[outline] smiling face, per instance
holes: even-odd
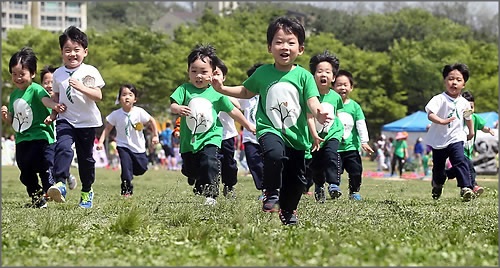
[[[54,94],[53,89],[53,74],[49,72],[45,74],[44,75],[42,79],[42,85],[47,92],[52,96]]]
[[[459,70],[454,70],[450,72],[444,80],[445,85],[446,89],[446,94],[453,98],[457,98],[461,93],[462,91],[465,86],[465,81],[462,74]]]
[[[30,73],[28,69],[23,67],[22,65],[18,63],[18,64],[11,68],[11,75],[12,81],[15,86],[21,90],[25,90],[26,89],[31,85],[32,81],[35,77],[35,74]]]
[[[286,32],[282,29],[279,29],[275,34],[272,40],[271,45],[268,46],[268,52],[272,54],[275,61],[275,68],[281,71],[288,71],[292,69],[293,64],[295,60],[298,56],[303,54],[304,50],[304,46],[299,44],[298,38],[295,34]]]
[[[314,74],[315,81],[320,93],[325,94],[330,90],[330,87],[335,77],[334,74],[332,66],[329,62],[324,61],[319,63],[316,67],[316,71]]]
[[[119,100],[121,106],[124,110],[128,112],[133,107],[136,102],[137,101],[136,96],[130,89],[126,87],[122,87],[120,91],[120,95]]]
[[[61,51],[63,60],[65,67],[69,69],[73,69],[79,67],[88,53],[88,49],[87,48],[83,48],[82,45],[69,39],[68,39],[64,45]]]
[[[339,75],[338,78],[337,76],[333,85],[336,92],[341,95],[343,101],[344,101],[349,98],[348,97],[350,93],[353,89],[353,86],[350,81],[348,77],[344,75]]]
[[[205,57],[204,60],[198,59],[191,63],[188,69],[189,76],[189,80],[196,88],[203,89],[208,88],[212,76],[214,71],[211,66],[209,58]]]

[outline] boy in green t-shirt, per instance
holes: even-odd
[[[180,151],[183,162],[181,171],[187,178],[190,185],[196,184],[193,190],[196,194],[203,194],[206,198],[205,205],[215,205],[219,191],[220,161],[217,156],[222,143],[222,125],[217,116],[220,111],[226,112],[234,119],[246,128],[254,132],[255,130],[245,119],[243,115],[231,102],[228,97],[216,92],[213,87],[209,84],[212,76],[217,76],[215,70],[219,60],[215,53],[215,49],[211,46],[197,45],[187,57],[189,82],[181,85],[170,96],[172,114],[181,115],[180,130]]]
[[[8,107],[4,105],[1,109],[3,121],[11,125],[15,133],[16,153],[16,160],[20,173],[20,180],[26,187],[27,193],[32,199],[30,207],[43,208],[47,206],[44,195],[48,190],[51,185],[51,172],[49,172],[51,165],[51,160],[49,152],[49,148],[50,144],[54,143],[54,129],[53,124],[45,124],[45,120],[50,114],[52,109],[62,113],[65,109],[65,106],[52,101],[48,92],[40,85],[33,81],[37,67],[37,59],[35,54],[31,48],[26,47],[12,55],[9,64],[9,70],[15,89],[10,95],[9,103]],[[41,187],[38,182],[38,175],[42,183]]]
[[[308,170],[312,172],[312,177],[315,184],[315,198],[317,202],[325,203],[325,191],[324,186],[325,180],[329,185],[328,191],[332,199],[336,199],[341,196],[340,185],[339,156],[337,151],[344,132],[344,127],[337,115],[338,110],[343,108],[343,104],[341,96],[331,88],[339,69],[339,61],[337,57],[326,51],[322,53],[314,56],[310,60],[310,70],[313,75],[320,94],[319,99],[324,111],[327,111],[330,117],[335,118],[328,123],[322,124],[318,123],[312,116],[312,114],[308,113],[308,122],[310,131],[313,138],[313,145],[311,149],[312,159]]]
[[[476,173],[474,165],[472,160],[474,152],[474,145],[475,143],[477,130],[480,130],[486,133],[488,133],[494,136],[494,133],[492,129],[486,126],[485,127],[486,121],[476,114],[474,112],[475,105],[474,104],[474,97],[470,91],[465,91],[462,93],[462,97],[469,101],[471,107],[472,113],[472,122],[474,130],[474,134],[473,138],[464,143],[464,155],[466,156],[471,178],[472,185],[473,187],[473,191],[477,197],[481,195],[484,191],[484,188],[478,185],[476,181]],[[448,179],[453,179],[457,177],[457,169],[453,167],[446,170],[446,172]],[[468,132],[468,128],[464,128],[465,131]]]
[[[240,86],[229,87],[222,84],[222,79],[214,77],[212,84],[217,91],[230,96],[249,99],[259,93],[260,97],[256,115],[257,125],[257,136],[262,149],[264,164],[264,177],[263,186],[265,193],[262,210],[266,212],[274,212],[279,210],[280,219],[284,225],[297,224],[296,210],[306,183],[304,176],[305,172],[305,163],[304,158],[305,152],[311,145],[307,123],[307,112],[311,112],[318,120],[322,124],[329,121],[328,113],[324,112],[318,99],[319,93],[312,74],[300,66],[294,63],[295,59],[304,52],[305,30],[298,20],[293,18],[280,17],[269,24],[267,31],[267,40],[268,50],[274,58],[274,64],[265,64],[260,67]]]
[[[396,162],[398,165],[399,176],[402,177],[404,163],[408,157],[408,146],[406,140],[408,137],[408,133],[406,132],[398,132],[393,143],[393,157],[391,163],[391,176],[394,176],[396,169]]]
[[[374,153],[373,149],[368,145],[369,137],[364,114],[359,104],[355,101],[349,98],[350,93],[354,90],[354,80],[352,74],[345,70],[340,70],[337,75],[333,85],[334,89],[342,98],[344,107],[338,111],[338,116],[344,127],[344,131],[342,139],[338,149],[340,157],[340,172],[342,173],[345,168],[349,175],[349,198],[352,200],[362,200],[359,193],[362,180],[362,174],[363,168],[360,153],[360,148],[369,153]]]

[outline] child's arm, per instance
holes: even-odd
[[[324,112],[318,98],[316,97],[312,97],[307,100],[307,104],[313,116],[317,119],[320,124],[324,124],[329,122],[332,118],[328,116],[328,112]]]
[[[97,87],[89,87],[85,86],[82,82],[72,77],[70,77],[69,81],[69,85],[75,89],[81,92],[87,96],[91,99],[96,102],[102,100],[102,93],[101,88]]]
[[[156,120],[151,116],[149,121],[148,122],[152,129],[153,135],[152,140],[152,144],[157,144],[159,143],[159,139],[157,125]]]
[[[255,134],[256,130],[255,126],[249,122],[238,108],[234,107],[228,114],[230,116],[236,121],[240,123],[241,125],[254,134]]]
[[[173,101],[170,107],[171,111],[173,114],[177,114],[181,116],[187,116],[191,114],[191,111],[189,107],[184,105],[180,105],[174,102]]]
[[[250,91],[243,86],[234,86],[230,87],[228,86],[224,86],[222,80],[222,76],[214,76],[213,75],[211,84],[214,89],[218,92],[225,95],[237,98],[248,99],[249,99],[256,95],[256,94]]]
[[[102,133],[99,140],[98,144],[96,145],[96,149],[98,150],[102,150],[104,147],[103,143],[108,135],[114,127],[113,125],[108,122],[107,121],[105,128]]]
[[[494,132],[493,129],[492,129],[489,127],[485,126],[480,130],[484,132],[484,133],[488,133],[492,135],[493,136],[494,136]]]
[[[368,145],[369,139],[368,132],[365,120],[357,120],[355,124],[359,134],[360,138],[361,146],[364,151],[369,153],[370,154],[374,152],[372,148]]]
[[[317,133],[315,120],[313,115],[311,113],[307,113],[307,122],[310,134],[312,135],[313,139],[313,144],[311,149],[311,153],[320,149],[320,143],[324,141]]]
[[[237,98],[236,98],[229,96],[228,97],[231,102],[237,109],[241,110],[241,105]]]
[[[7,106],[3,105],[2,107],[1,105],[2,120],[7,123],[10,124],[12,124],[12,120],[13,120],[12,116],[8,111],[8,110]]]
[[[429,112],[428,114],[428,118],[431,122],[442,125],[445,125],[455,120],[457,118],[453,116],[449,118],[445,119],[443,119],[438,116],[432,112]]]
[[[465,122],[468,128],[469,132],[469,134],[467,136],[467,140],[471,140],[474,136],[475,134],[474,129],[473,122],[469,117],[469,120],[466,119]]]

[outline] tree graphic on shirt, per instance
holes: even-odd
[[[284,122],[287,118],[291,117],[291,112],[292,112],[296,109],[290,108],[292,109],[288,109],[288,102],[279,102],[278,100],[278,104],[276,106],[272,106],[269,110],[278,112],[279,115],[282,123],[281,131],[284,135],[285,131],[285,126]]]
[[[197,129],[202,126],[204,127],[208,127],[208,121],[203,113],[198,113],[193,116],[189,116],[190,119],[194,120],[195,124],[195,126],[193,130],[192,131],[192,142],[194,142]]]
[[[14,115],[13,119],[17,121],[18,123],[18,129],[15,131],[19,132],[22,132],[22,126],[25,124],[29,123],[29,116],[25,114],[22,112],[18,112]]]

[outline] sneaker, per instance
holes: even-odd
[[[278,212],[279,210],[279,197],[277,193],[277,191],[271,192],[266,191],[264,194],[263,205],[262,210],[265,212]]]
[[[207,184],[202,187],[202,194],[206,197],[216,198],[217,197],[219,193],[219,189],[217,184]]]
[[[334,184],[330,184],[328,189],[330,197],[333,199],[337,199],[342,195],[342,191],[341,193],[339,186]]]
[[[296,225],[298,221],[297,215],[296,214],[296,210],[291,211],[283,210],[280,209],[279,212],[279,217],[283,225]]]
[[[215,198],[210,197],[206,197],[206,201],[205,201],[204,205],[213,206],[217,204],[217,202]]]
[[[263,201],[265,196],[264,191],[263,190],[262,193],[258,196],[257,200],[259,201]]]
[[[463,188],[462,188],[460,192],[460,196],[461,196],[464,202],[467,202],[474,198],[474,193],[472,189],[465,187]]]
[[[92,189],[88,192],[81,192],[81,196],[79,206],[83,208],[92,208],[93,204],[93,199],[94,193]]]
[[[432,198],[435,200],[439,199],[442,194],[443,189],[443,185],[439,185],[437,184],[433,181],[431,181],[432,187]]]
[[[235,186],[229,186],[225,185],[223,189],[223,194],[226,198],[231,199],[235,199],[236,197],[236,193],[234,187]]]
[[[315,189],[314,195],[316,202],[321,203],[325,203],[326,199],[325,191],[324,187],[321,186],[321,187],[316,186]]]
[[[475,192],[476,197],[478,197],[484,192],[484,188],[478,185],[475,185],[473,189],[474,194]]]
[[[352,192],[349,196],[349,198],[350,200],[361,201],[362,199],[359,193],[355,192],[353,194]]]
[[[49,188],[47,192],[47,193],[51,200],[53,200],[58,203],[63,203],[65,202],[66,190],[66,186],[63,182],[59,182]]]
[[[38,190],[38,191],[32,194],[31,195],[32,200],[30,204],[27,205],[27,207],[34,208],[47,208],[47,201],[45,198],[43,192],[42,194],[42,190]]]
[[[77,181],[75,176],[71,174],[70,174],[67,180],[68,188],[71,190],[75,189],[77,186]]]

